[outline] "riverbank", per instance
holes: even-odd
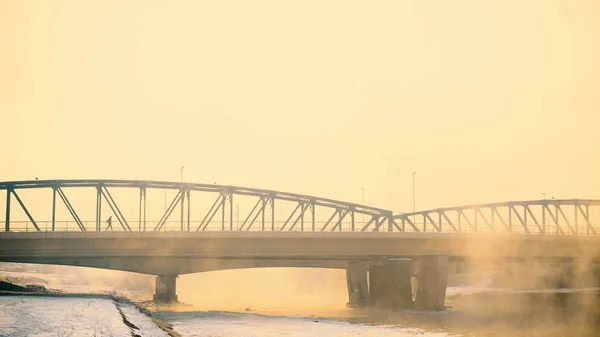
[[[158,318],[148,309],[136,302],[115,293],[64,293],[60,291],[42,288],[17,285],[0,280],[0,308],[3,304],[12,310],[0,310],[5,313],[0,317],[2,331],[12,331],[17,335],[23,332],[28,334],[43,331],[48,329],[38,321],[24,320],[34,315],[31,311],[41,312],[42,317],[56,318],[62,312],[47,309],[49,308],[62,305],[70,309],[62,313],[68,317],[59,317],[61,321],[69,321],[68,316],[75,314],[74,310],[85,310],[92,306],[97,307],[96,313],[104,320],[114,321],[115,316],[111,308],[100,302],[107,301],[113,304],[123,325],[128,328],[132,337],[149,335],[160,336],[149,324],[150,323],[170,337],[182,337],[173,329],[173,325]],[[86,313],[82,314],[83,320],[88,319],[95,335],[98,330],[106,329],[100,319],[84,317]],[[17,326],[10,326],[11,321],[27,321],[30,326],[24,327],[22,323]],[[69,323],[77,327],[79,322],[74,321]],[[46,331],[54,334],[58,331]],[[147,316],[147,320],[142,318]]]

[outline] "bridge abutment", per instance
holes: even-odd
[[[412,297],[411,268],[412,264],[411,260],[390,260],[371,264],[369,272],[370,294],[370,306],[379,308],[392,309],[406,309],[411,308],[413,304]]]
[[[447,281],[449,261],[448,257],[437,256],[439,257],[424,257],[419,259],[419,268],[418,285],[415,303],[415,308],[421,310],[440,310],[444,309]]]
[[[346,270],[347,282],[349,301],[346,306],[353,307],[366,307],[369,303],[369,291],[368,278],[369,262],[355,262],[353,261],[348,263]]]
[[[153,301],[157,303],[173,303],[178,302],[176,291],[176,283],[177,275],[161,275],[156,277],[155,293],[153,297]]]

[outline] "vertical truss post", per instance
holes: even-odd
[[[225,231],[225,208],[226,204],[227,192],[226,191],[222,191],[223,196],[221,199],[221,209],[222,217],[221,221],[222,225],[222,231]]]
[[[187,229],[188,233],[190,231],[191,219],[191,200],[190,195],[191,197],[191,193],[190,189],[187,189],[186,193],[187,195]]]
[[[6,232],[10,231],[10,206],[11,196],[10,189],[7,189],[6,211],[5,230]]]
[[[509,210],[509,232],[512,232],[512,207],[509,206],[508,208]]]
[[[542,225],[544,233],[548,232],[547,231],[546,226],[546,209],[545,205],[542,205]]]
[[[426,219],[425,214],[423,214],[423,232],[426,233],[427,224],[427,220]]]
[[[264,233],[265,229],[265,210],[267,201],[267,197],[264,197],[262,201],[261,219],[261,229]]]
[[[354,207],[351,212],[351,231],[354,232],[355,230],[355,214]]]
[[[230,212],[229,217],[229,230],[232,231],[233,231],[233,193],[230,192],[229,197],[229,208]]]
[[[442,214],[438,212],[438,222],[440,229],[440,230],[438,231],[443,232],[442,219]]]
[[[576,203],[574,206],[574,219],[575,233],[577,236],[578,232],[578,208]]]
[[[147,215],[146,208],[146,204],[147,204],[146,200],[147,196],[146,192],[146,188],[144,185],[143,190],[143,230],[146,231],[146,213]]]
[[[560,228],[561,234],[564,234],[563,230],[560,227],[559,221],[560,221],[559,213],[558,208],[559,210],[558,205],[555,205],[555,214],[556,218],[555,219],[555,223],[557,228]]]
[[[477,232],[478,230],[478,208],[474,208],[474,231]]]
[[[315,218],[316,208],[315,201],[313,200],[311,200],[311,208],[312,212],[311,213],[312,231],[315,232],[316,230],[316,223]]]
[[[491,226],[492,232],[494,232],[496,231],[495,220],[495,212],[493,207],[491,210]]]
[[[462,228],[461,213],[460,211],[457,211],[458,215],[458,232],[460,233],[462,232]]]
[[[101,185],[97,185],[99,186],[96,186],[97,191],[97,195],[96,214],[96,231],[101,231],[101,206],[102,202]]]
[[[141,231],[142,229],[142,192],[143,194],[142,189],[140,186],[139,201],[139,205],[138,222],[138,231]]]
[[[304,218],[305,208],[303,204],[301,211],[300,219],[301,223],[301,231],[304,231]]]
[[[275,200],[274,196],[271,196],[270,200],[271,204],[271,231],[275,231]]]
[[[184,219],[185,201],[186,191],[184,187],[182,186],[180,187],[181,193],[181,201],[180,214],[181,212],[180,221],[180,231],[184,231]]]
[[[53,233],[55,231],[55,227],[56,203],[56,189],[57,188],[53,187],[53,193],[52,212],[52,229]]]
[[[589,220],[589,205],[586,205],[586,212],[585,216],[587,224],[587,235],[589,235],[591,227],[591,222]],[[595,230],[592,229],[592,230],[594,233],[595,236]]]

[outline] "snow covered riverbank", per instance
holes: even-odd
[[[115,337],[132,336],[165,337],[170,336],[155,324],[151,318],[143,313],[133,304],[126,302],[118,302],[109,298],[99,297],[58,297],[36,296],[12,296],[0,296],[0,336],[6,337],[27,336],[43,337],[48,336],[80,336]]]

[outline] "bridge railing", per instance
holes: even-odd
[[[430,229],[427,233],[504,233],[519,234],[542,235],[581,235],[579,236],[596,235],[585,226],[579,226],[573,227],[573,232],[560,233],[560,227],[548,224],[546,233],[530,232],[517,228],[510,231],[493,231],[482,227],[478,232],[468,228],[464,228],[460,231],[455,231],[449,226],[444,225],[441,231],[434,231]],[[12,221],[11,226],[11,232],[38,232],[31,221]],[[81,231],[79,225],[74,221],[56,221],[54,230],[59,232],[68,231]],[[233,222],[233,227],[226,226],[225,228],[220,224],[212,224],[206,227],[204,231],[246,231],[245,229],[240,228],[243,222]],[[161,232],[165,232],[182,231],[180,221],[169,221],[162,227]],[[42,221],[36,223],[42,232],[52,232],[52,221]],[[95,231],[96,221],[83,221],[84,226],[90,231]],[[113,224],[113,228],[111,229],[104,226],[101,231],[116,231],[121,232],[125,230]],[[300,232],[312,231],[312,228],[304,228],[299,227],[285,231]],[[129,224],[134,226],[131,231],[144,231],[136,221]],[[153,231],[152,229],[157,223],[157,221],[148,221],[146,231]],[[358,232],[348,227],[341,227],[335,232]],[[274,231],[281,231],[284,222],[276,222]],[[365,226],[366,222],[357,222],[356,226],[361,228]],[[261,227],[247,229],[249,231],[263,231]],[[593,230],[596,233],[600,233],[600,227],[594,225]],[[409,228],[405,232],[418,232]],[[325,222],[316,222],[321,226]],[[417,223],[417,226],[423,226],[423,223]],[[270,227],[263,230],[266,231],[271,231]],[[0,226],[4,226],[4,222],[0,222]],[[182,230],[187,232],[187,227]],[[189,231],[196,231],[193,228]]]
[[[214,223],[209,224],[203,231],[272,231],[270,222],[263,230],[262,226],[258,226],[249,228],[242,228],[243,221],[233,221],[232,227],[228,222],[224,227],[222,224]],[[11,232],[36,232],[38,231],[31,221],[11,221]],[[54,231],[82,231],[76,221],[55,221],[55,226]],[[146,221],[146,230],[143,229],[143,224],[134,221],[128,223],[131,227],[132,231],[153,231],[159,221]],[[161,232],[176,231],[188,231],[186,224],[182,230],[180,221],[167,221],[160,229]],[[274,231],[290,231],[295,232],[308,231],[312,231],[312,228],[306,227],[303,229],[300,225],[292,229],[282,227],[286,223],[282,221],[278,221],[274,223]],[[364,222],[356,221],[354,230],[348,226],[340,226],[334,232],[357,232],[368,223]],[[52,221],[35,221],[41,232],[52,232]],[[96,231],[96,221],[82,221],[82,223],[88,231]],[[112,224],[112,229],[108,228],[105,222],[101,231],[125,231],[118,225]],[[315,221],[317,228],[320,228],[326,223],[323,221]],[[189,231],[196,231],[196,228],[192,226]],[[4,227],[5,222],[0,222],[0,227]],[[201,221],[196,221],[192,224],[198,225]]]

